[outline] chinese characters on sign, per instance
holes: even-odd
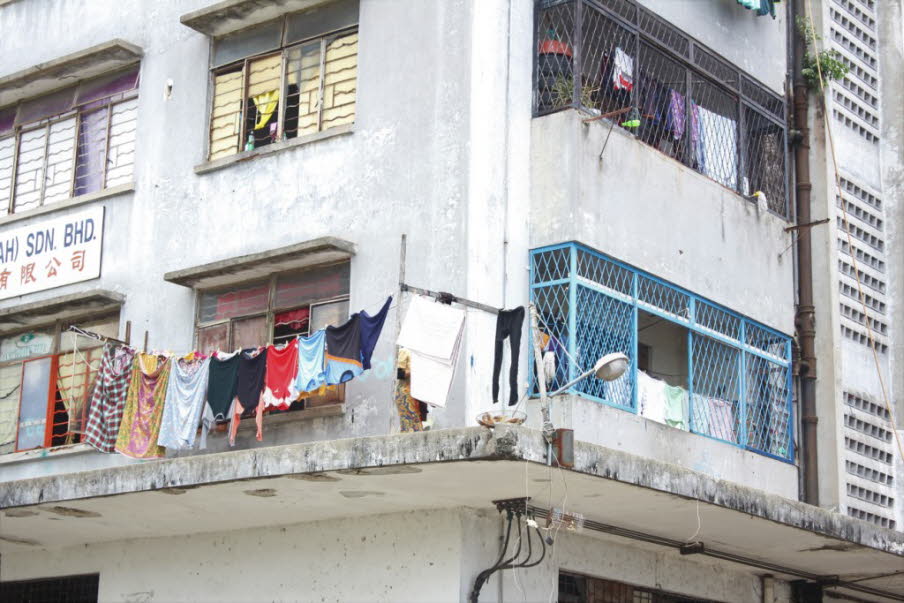
[[[104,207],[96,207],[72,215],[0,233],[0,300],[100,277],[103,230]]]

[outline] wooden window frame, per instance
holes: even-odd
[[[115,318],[118,326],[121,316],[119,310],[112,312],[106,312],[96,315],[88,315],[77,320],[70,319],[62,320],[29,329],[21,330],[3,335],[4,339],[24,333],[36,331],[51,333],[51,349],[49,353],[1,362],[0,369],[22,365],[19,380],[19,392],[15,415],[16,429],[13,452],[63,446],[67,444],[53,445],[53,418],[56,395],[59,390],[60,375],[59,370],[61,358],[72,353],[61,349],[63,326],[74,324],[78,322],[92,322]],[[43,444],[32,448],[19,449],[19,422],[22,400],[22,384],[24,377],[25,365],[30,362],[39,360],[44,358],[53,358],[51,369],[51,378],[48,386],[47,403],[47,411]],[[91,373],[86,369],[86,384],[90,383],[87,377]],[[104,345],[99,343],[95,348]]]
[[[116,106],[139,98],[138,81],[136,79],[136,89],[116,93],[108,97],[94,100],[76,108],[49,118],[44,118],[15,126],[12,131],[0,137],[0,139],[13,138],[13,147],[10,180],[9,199],[0,199],[0,205],[5,203],[8,215],[15,215],[17,173],[21,148],[21,139],[23,135],[44,128],[45,144],[42,171],[42,182],[40,188],[38,207],[43,207],[45,203],[46,173],[48,162],[48,150],[50,129],[53,124],[75,117],[73,154],[72,159],[72,174],[70,178],[69,198],[75,197],[78,168],[78,155],[80,131],[84,114],[91,113],[106,108],[106,131],[104,143],[104,163],[99,192],[107,188],[107,171],[109,167],[109,158],[112,115]]]
[[[282,142],[285,134],[288,56],[291,51],[316,41],[320,44],[319,57],[317,116],[317,133],[331,129],[323,127],[323,107],[327,44],[330,40],[359,33],[359,25],[356,25],[322,33],[286,44],[285,39],[285,24],[281,38],[281,47],[277,50],[270,50],[212,68],[210,72],[210,82],[211,96],[208,105],[207,156],[211,161],[212,136],[214,120],[214,107],[217,99],[215,86],[216,76],[241,71],[242,75],[239,135],[236,152],[216,158],[228,157],[248,152],[244,148],[248,137],[247,122],[248,109],[249,67],[250,63],[273,56],[280,55],[279,94],[279,102],[277,112],[277,138],[273,143]],[[355,95],[355,103],[357,106],[357,89]],[[240,71],[235,68],[241,66]]]

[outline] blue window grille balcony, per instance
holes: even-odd
[[[665,416],[665,423],[787,462],[795,460],[792,403],[791,338],[713,302],[573,241],[531,251],[531,301],[538,311],[545,356],[555,359],[555,370],[547,375],[548,388],[555,389],[577,376],[604,354],[623,351],[630,359],[630,368],[623,377],[609,383],[592,377],[571,386],[567,392],[632,412],[645,414],[646,374],[639,374],[639,321],[641,316],[663,323],[686,340],[678,342],[687,353],[686,380],[682,371],[679,384],[671,383],[667,393],[684,401],[684,418]],[[531,362],[531,392],[537,393],[535,366]]]

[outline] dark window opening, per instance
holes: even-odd
[[[0,600],[9,603],[93,603],[98,602],[99,574],[90,574],[64,577],[17,581],[0,582]]]

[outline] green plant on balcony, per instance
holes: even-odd
[[[571,106],[574,92],[574,78],[571,76],[558,76],[550,89],[553,108],[557,109]],[[589,109],[594,106],[593,97],[598,88],[587,85],[581,86],[580,105]]]
[[[816,42],[822,39],[811,22],[808,18],[797,17],[796,24],[805,41],[806,50],[802,60],[802,74],[809,89],[816,91],[822,91],[822,81],[835,81],[844,78],[849,70],[842,60],[842,56],[839,51],[832,49],[823,50],[814,53]]]

